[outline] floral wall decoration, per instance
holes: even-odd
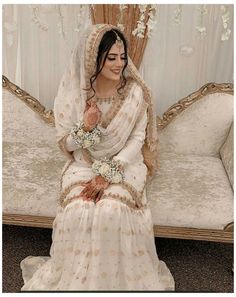
[[[223,28],[223,32],[221,36],[221,40],[224,41],[229,40],[231,32],[231,29],[227,27],[229,26],[228,24],[230,20],[230,13],[224,5],[221,5],[222,16],[221,16]]]
[[[57,15],[57,21],[58,33],[62,36],[64,40],[66,40],[69,33],[70,32],[66,31],[65,25],[66,19],[68,19],[70,16],[64,13],[62,9],[65,5],[58,5],[51,4],[49,5],[28,5],[31,10],[32,18],[31,17],[32,22],[36,25],[43,31],[48,31],[49,27],[46,23],[42,21],[41,17],[46,15],[51,14]],[[84,5],[80,4],[82,5],[77,5],[77,18],[75,19],[75,23],[76,25],[74,29],[75,32],[80,32],[83,27],[85,11],[88,5]]]
[[[206,5],[202,5],[198,8],[199,12],[199,24],[195,27],[196,29],[200,34],[200,35],[202,38],[206,36],[207,32],[206,31],[206,27],[204,25],[204,16],[207,15],[207,10]]]
[[[42,5],[38,4],[36,5],[28,5],[31,11],[31,21],[42,31],[46,32],[50,29],[47,23],[43,20],[45,15],[50,14],[57,15],[58,21],[57,20],[58,33],[66,40],[67,33],[65,26],[65,20],[71,16],[63,14],[62,7],[66,5],[56,4],[44,4]],[[158,22],[157,18],[158,8],[159,5],[149,5],[141,4],[136,6],[138,6],[140,11],[139,18],[132,33],[136,38],[140,39],[144,38],[146,30],[149,38],[151,38],[153,32]],[[197,24],[196,24],[195,28],[202,38],[207,35],[207,29],[205,22],[208,12],[207,5],[203,4],[197,6],[197,10],[199,11]],[[229,40],[231,33],[231,29],[229,28],[230,16],[230,11],[225,5],[221,5],[221,19],[218,20],[222,23],[222,33],[221,40],[225,41]],[[17,30],[17,22],[13,20],[10,22],[3,22],[3,29],[6,33],[9,48],[14,42],[12,33]],[[88,4],[81,4],[79,5],[75,5],[79,7],[77,17],[75,21],[76,25],[74,29],[75,32],[79,32],[82,30],[83,26],[85,11]],[[124,14],[128,7],[126,4],[119,4],[120,12],[117,17],[117,26],[123,31],[125,30],[124,26]],[[172,20],[176,25],[180,25],[182,21],[183,5],[180,3],[174,11]],[[92,8],[96,5],[90,4],[91,8]],[[145,16],[148,9],[147,18]]]
[[[146,29],[147,29],[147,34],[150,39],[152,32],[157,22],[155,19],[155,17],[157,9],[157,5],[137,5],[139,6],[140,16],[138,22],[137,20],[137,25],[135,29],[132,32],[132,34],[138,38],[144,38]],[[148,16],[146,19],[146,12],[148,10]]]
[[[180,5],[182,4],[178,5],[177,10],[176,8],[174,12],[174,16],[173,21],[176,22],[174,23],[178,25],[181,24],[182,16],[182,5]]]
[[[129,55],[132,60],[149,86],[156,101],[157,113],[161,114],[169,106],[178,99],[202,86],[205,82],[233,82],[233,5],[222,4],[173,4],[169,5],[161,4],[117,4],[113,5],[83,4],[26,4],[22,5],[14,4],[3,4],[2,9],[2,23],[3,73],[12,81],[34,96],[47,108],[52,108],[59,81],[67,64],[73,48],[86,27],[91,25],[96,17],[96,23],[110,23],[118,26],[125,34],[129,43]]]

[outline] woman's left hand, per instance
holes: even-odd
[[[102,176],[96,176],[91,180],[87,182],[83,183],[83,184],[85,187],[82,191],[80,195],[83,199],[84,200],[89,200],[87,201],[94,200],[95,203],[99,201],[101,198],[105,189],[109,186],[109,182],[105,180]]]

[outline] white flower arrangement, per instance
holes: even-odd
[[[108,182],[113,183],[121,183],[124,179],[124,175],[122,170],[120,166],[121,165],[118,161],[114,161],[112,158],[111,160],[109,159],[105,158],[100,160],[95,160],[92,166],[92,170],[96,175],[100,175],[105,178]]]
[[[155,19],[157,10],[157,5],[151,5],[151,6],[149,10],[148,16],[149,16],[147,24],[148,32],[148,34],[147,32],[149,38],[151,38],[152,34],[152,33],[157,22]]]
[[[148,19],[145,25],[145,16],[148,5],[139,5],[140,17],[138,21],[137,22],[137,26],[132,32],[133,35],[140,39],[144,38],[146,27],[147,29],[147,34],[150,39],[151,35],[151,34],[157,22],[155,20],[155,16],[157,8],[157,5],[150,5],[150,7],[148,10]]]
[[[38,25],[39,28],[44,31],[48,31],[48,25],[44,23],[43,24],[39,17],[39,6],[35,5],[31,5],[32,11],[32,16],[31,20],[37,25]]]
[[[221,36],[221,40],[224,41],[229,40],[231,32],[231,30],[232,29],[228,28],[228,23],[230,20],[230,16],[229,11],[227,11],[226,7],[223,5],[221,5],[222,17],[221,15],[222,20],[222,24],[225,31],[223,32]]]
[[[177,25],[181,24],[182,14],[182,5],[180,4],[179,3],[178,7],[174,12],[175,16],[174,14],[174,21]]]
[[[199,32],[201,37],[205,37],[207,33],[207,29],[206,28],[203,24],[203,19],[205,14],[206,15],[208,12],[206,6],[207,5],[202,5],[198,8],[200,15],[199,15],[200,17],[200,21],[199,25],[195,26],[196,30]]]
[[[96,126],[92,131],[88,132],[84,131],[84,125],[82,121],[80,121],[72,128],[71,133],[70,133],[72,137],[75,144],[83,148],[88,148],[100,143],[101,137],[101,132]]]
[[[120,4],[119,7],[120,12],[119,17],[119,19],[117,23],[117,26],[123,33],[125,29],[123,22],[124,24],[124,10],[128,8],[128,6],[123,4]]]

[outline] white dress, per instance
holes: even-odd
[[[61,204],[58,209],[53,225],[52,245],[50,251],[50,257],[28,257],[21,262],[21,266],[25,283],[21,290],[54,291],[120,290],[129,290],[142,291],[153,290],[157,291],[168,290],[174,290],[174,280],[169,270],[164,262],[159,260],[156,251],[151,213],[146,198],[145,184],[147,171],[146,165],[144,164],[141,149],[145,135],[145,129],[147,122],[147,116],[145,112],[133,129],[129,139],[124,148],[116,157],[120,160],[130,159],[125,168],[126,183],[124,185],[112,184],[105,190],[101,200],[95,204],[93,201],[84,201],[78,197],[83,187],[78,184],[82,181],[91,179],[94,175],[91,170],[91,166],[84,160],[80,150],[74,152],[75,161],[66,166],[62,179],[62,189]],[[112,102],[100,102],[98,106],[104,115],[109,113],[109,109]]]

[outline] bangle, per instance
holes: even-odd
[[[70,133],[75,144],[83,148],[87,148],[95,145],[99,143],[100,143],[101,137],[101,131],[96,127],[91,131],[88,132],[84,131],[84,125],[82,121],[81,121],[77,123],[76,124],[72,129]]]
[[[119,183],[123,181],[124,179],[124,174],[121,168],[120,163],[119,161],[111,160],[110,160],[106,158],[99,160],[95,160],[93,164],[92,165],[92,170],[96,175],[100,175],[105,178],[108,182],[113,183]]]

